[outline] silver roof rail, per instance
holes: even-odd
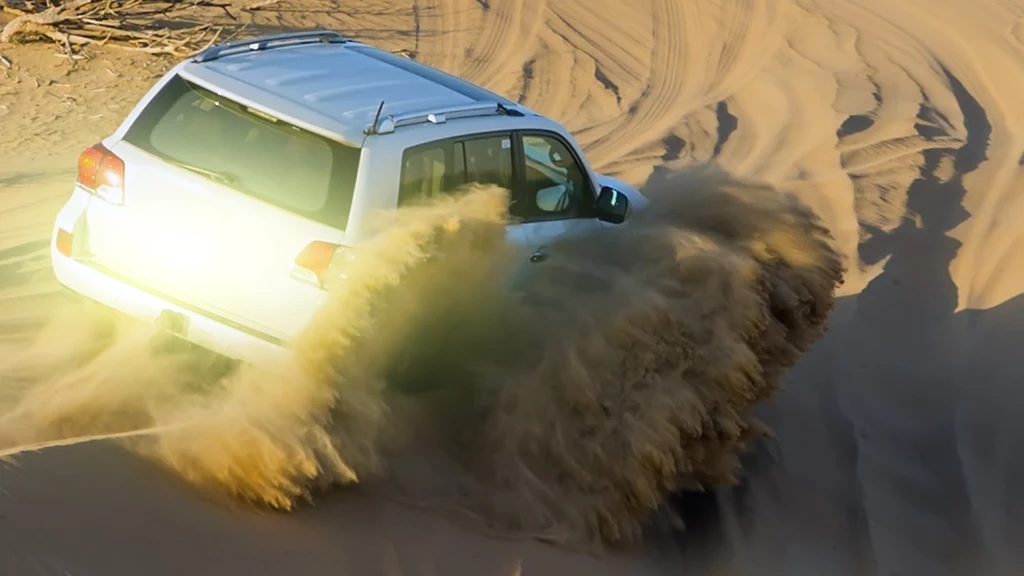
[[[326,30],[311,30],[270,35],[249,39],[237,40],[209,47],[192,58],[194,62],[200,63],[207,62],[232,54],[241,52],[260,51],[278,47],[317,43],[344,43],[350,40],[337,32]]]
[[[454,119],[495,115],[520,116],[524,115],[519,109],[510,108],[499,102],[480,102],[429,111],[413,112],[395,115],[389,115],[367,126],[364,132],[368,135],[388,134],[394,132],[397,127],[427,123],[440,124],[446,123],[450,119]]]

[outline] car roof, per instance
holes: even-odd
[[[227,90],[235,96],[305,124],[326,129],[351,145],[362,144],[366,127],[371,124],[383,100],[384,104],[382,116],[434,111],[479,103],[496,103],[530,112],[516,103],[476,85],[410,59],[354,41],[340,43],[320,43],[278,47],[271,50],[249,51],[227,55],[207,61],[190,61],[181,68],[182,74],[209,86]]]

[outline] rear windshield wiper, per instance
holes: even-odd
[[[237,184],[238,179],[235,175],[230,173],[217,171],[199,167],[175,160],[166,160],[174,166],[188,170],[192,172],[206,177],[219,183],[232,186]]]

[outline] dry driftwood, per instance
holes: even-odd
[[[265,10],[270,9],[280,4],[281,0],[262,0],[246,6],[245,9],[249,11],[254,11]]]
[[[211,45],[220,38],[228,26],[219,26],[209,23],[213,18],[210,10],[225,14],[234,20],[226,5],[212,0],[163,1],[149,0],[66,0],[44,7],[26,2],[15,5],[13,0],[0,0],[3,11],[16,16],[0,30],[0,44],[41,39],[48,39],[57,43],[70,55],[75,48],[88,45],[103,45],[136,52],[185,56],[193,54]]]

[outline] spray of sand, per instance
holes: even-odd
[[[636,536],[643,521],[672,490],[734,480],[740,450],[763,429],[750,414],[753,405],[774,393],[781,375],[822,333],[843,268],[826,231],[807,208],[764,187],[703,170],[668,179],[650,194],[653,206],[599,237],[567,239],[551,244],[551,260],[530,265],[523,251],[505,242],[507,196],[503,190],[474,188],[461,195],[403,209],[381,219],[376,235],[349,258],[337,258],[326,303],[296,343],[287,365],[225,369],[216,357],[192,350],[157,349],[150,328],[97,315],[58,320],[31,348],[0,369],[0,454],[111,436],[197,484],[285,510],[320,487],[361,481],[387,472],[388,456],[403,451],[395,437],[437,436],[479,489],[469,497],[481,512],[506,527],[560,535],[560,539],[616,542]],[[394,418],[395,399],[422,390],[419,418]]]
[[[242,366],[225,374],[216,358],[199,350],[158,348],[153,329],[100,311],[59,316],[31,349],[6,364],[0,375],[0,451],[8,455],[27,449],[105,438],[125,438],[130,447],[159,461],[198,485],[225,490],[243,498],[278,508],[288,508],[318,486],[352,482],[380,471],[376,439],[387,422],[388,410],[383,392],[390,339],[396,338],[395,314],[383,314],[376,305],[403,283],[404,276],[436,255],[435,238],[440,236],[475,245],[474,236],[489,236],[491,244],[503,244],[506,197],[504,190],[475,190],[461,197],[405,210],[385,223],[373,241],[360,248],[358,258],[343,262],[324,308],[294,346],[295,352],[284,365]],[[494,251],[482,245],[474,255],[481,258]]]
[[[669,177],[649,193],[652,205],[622,226],[595,237],[566,238],[551,245],[551,259],[499,276],[503,285],[477,285],[475,294],[431,310],[412,343],[421,367],[408,372],[444,382],[454,391],[441,404],[445,410],[438,422],[454,423],[457,454],[482,486],[477,502],[483,513],[504,525],[570,544],[629,541],[639,536],[642,524],[671,492],[735,482],[739,456],[750,440],[767,431],[751,414],[754,406],[777,391],[781,377],[823,333],[844,268],[827,231],[808,208],[760,184],[737,181],[715,171],[702,169]],[[432,275],[440,285],[424,293],[440,294],[458,278]]]

